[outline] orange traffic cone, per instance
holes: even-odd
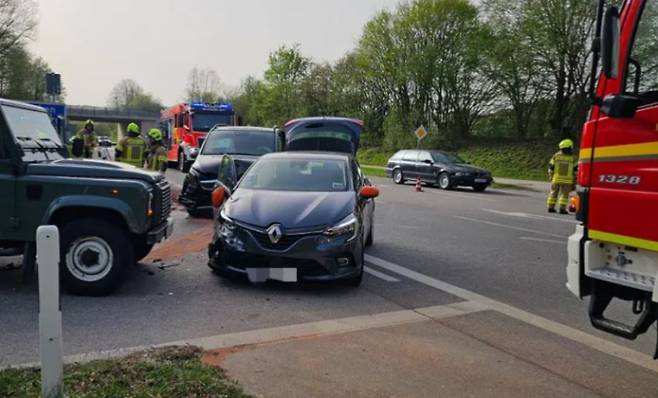
[[[415,188],[416,192],[423,192],[422,186],[421,182],[420,177],[417,177]]]

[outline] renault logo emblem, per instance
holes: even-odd
[[[268,228],[267,233],[271,242],[274,244],[276,244],[279,242],[283,235],[281,227],[279,224],[274,224]]]

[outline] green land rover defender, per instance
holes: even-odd
[[[60,232],[60,273],[63,286],[72,293],[83,295],[107,295],[121,284],[128,268],[148,255],[153,245],[170,236],[173,228],[170,186],[163,176],[123,164],[100,161],[67,159],[67,151],[52,125],[44,109],[27,104],[0,99],[0,255],[23,255],[24,272],[33,272],[34,266],[36,229],[41,225],[56,225]]]

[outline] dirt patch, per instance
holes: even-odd
[[[177,238],[170,239],[159,245],[145,258],[144,262],[150,263],[156,260],[160,262],[169,262],[177,260],[186,255],[201,252],[207,250],[208,245],[213,237],[212,222],[205,222],[193,230]]]
[[[206,365],[215,367],[220,368],[225,360],[231,355],[237,353],[247,350],[256,348],[256,345],[243,345],[245,346],[240,346],[221,349],[205,352],[201,357],[201,361]]]

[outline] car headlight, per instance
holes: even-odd
[[[219,215],[220,220],[220,224],[218,228],[218,232],[223,238],[230,239],[234,238],[236,226],[233,220],[226,215],[225,210],[222,210]]]
[[[354,214],[351,214],[345,218],[334,225],[328,228],[326,228],[323,234],[328,237],[349,236],[348,242],[356,238],[358,234],[359,230],[359,222],[357,218]]]

